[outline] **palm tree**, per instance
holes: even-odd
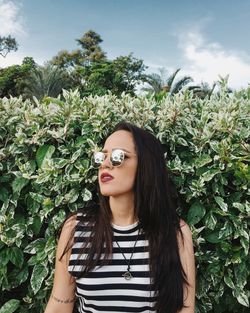
[[[145,82],[149,85],[148,87],[144,87],[142,90],[147,92],[152,93],[158,94],[162,92],[168,92],[171,94],[175,94],[182,90],[186,85],[193,81],[193,79],[189,76],[185,76],[180,79],[176,81],[176,77],[180,70],[180,68],[178,69],[172,74],[169,77],[165,78],[165,71],[163,68],[159,69],[160,73],[160,74],[155,73],[147,75],[146,76]]]
[[[36,66],[29,76],[26,80],[25,83],[24,96],[31,99],[33,95],[39,100],[47,96],[53,97],[57,97],[62,91],[62,89],[67,89],[71,87],[72,80],[66,70],[50,64],[46,64],[45,66]]]
[[[189,85],[188,90],[192,91],[194,96],[198,98],[203,99],[207,98],[210,99],[210,98],[213,93],[216,86],[216,82],[215,84],[214,82],[211,88],[208,83],[206,83],[202,82],[201,85],[190,86]]]

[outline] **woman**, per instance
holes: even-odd
[[[98,207],[80,212],[74,217],[69,218],[64,224],[58,244],[53,289],[45,313],[69,313],[73,312],[75,296],[79,297],[79,312],[139,312],[194,313],[195,283],[195,271],[193,247],[191,233],[187,224],[179,218],[176,212],[176,205],[170,189],[164,157],[160,142],[150,133],[129,123],[123,122],[117,125],[111,135],[107,138],[103,150],[94,154],[94,164],[98,169],[99,195],[100,203]],[[73,231],[74,242],[71,240]]]

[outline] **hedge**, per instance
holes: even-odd
[[[96,188],[97,178],[96,171],[91,167],[90,158],[93,149],[102,145],[104,138],[118,121],[125,120],[130,121],[151,131],[161,140],[166,153],[167,164],[172,173],[172,178],[180,194],[180,214],[189,224],[193,233],[197,270],[197,290],[196,313],[211,312],[232,312],[245,313],[249,304],[249,225],[250,205],[249,201],[250,119],[250,99],[246,92],[228,94],[225,83],[221,82],[220,91],[208,99],[197,99],[189,92],[163,97],[159,102],[152,97],[134,97],[124,94],[119,98],[110,94],[105,96],[80,98],[78,91],[64,91],[63,96],[57,99],[47,98],[41,102],[25,100],[21,98],[0,99],[0,282],[1,289],[0,302],[0,313],[23,312],[43,313],[52,285],[56,240],[56,231],[69,213],[96,201]]]

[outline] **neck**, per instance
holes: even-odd
[[[123,195],[118,197],[114,197],[110,196],[109,201],[110,206],[112,214],[112,223],[119,226],[125,226],[130,225],[136,222],[137,221],[137,217],[135,216],[134,207],[134,196]]]

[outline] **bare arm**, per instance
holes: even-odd
[[[185,307],[179,313],[195,313],[195,267],[194,252],[193,248],[192,235],[189,226],[185,222],[181,221],[181,229],[183,236],[183,240],[179,233],[178,240],[179,250],[181,262],[184,270],[186,274],[187,281],[189,285],[184,287],[184,303]]]
[[[65,254],[61,260],[59,260],[65,248],[70,237],[71,233],[75,226],[75,217],[70,217],[65,223],[62,230],[58,244],[57,248],[55,268],[54,280],[52,292],[46,308],[44,313],[72,313],[73,311],[75,296],[75,281],[73,277],[69,274],[68,269],[68,264],[71,251],[69,251]]]

